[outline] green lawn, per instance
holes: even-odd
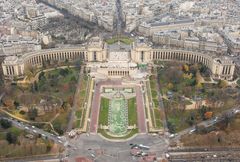
[[[152,93],[152,98],[157,98],[157,91],[152,89],[151,91]]]
[[[150,86],[152,90],[156,90],[156,78],[155,80],[154,76],[150,76],[149,80],[150,78]]]
[[[153,101],[153,102],[155,106],[155,108],[158,108],[159,104],[158,99],[154,98]]]
[[[77,119],[81,119],[82,113],[82,109],[78,110],[75,112],[75,114],[77,118]]]
[[[160,110],[158,109],[154,109],[155,118],[156,122],[156,127],[158,128],[162,128],[163,124],[162,126],[161,114],[160,116]]]
[[[150,81],[150,86],[151,90],[152,100],[154,104],[154,105],[156,109],[159,105],[158,100],[157,88],[157,84],[155,76],[151,76],[149,77]]]
[[[137,126],[137,116],[136,103],[136,99],[135,97],[128,100],[128,119],[129,125],[133,125],[136,124]]]
[[[154,128],[155,126],[154,118],[153,109],[150,109],[151,120],[153,125]]]
[[[106,125],[108,125],[108,117],[109,103],[109,99],[105,98],[101,98],[100,115],[99,113],[99,124]]]
[[[81,120],[77,119],[79,120],[76,120],[76,128],[80,128],[81,124]]]

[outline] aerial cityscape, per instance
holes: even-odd
[[[240,0],[81,0],[0,0],[0,148],[0,161],[29,162],[174,162],[240,162]]]

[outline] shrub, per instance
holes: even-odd
[[[10,128],[12,125],[13,124],[9,121],[4,119],[1,119],[0,122],[1,126],[5,129]]]

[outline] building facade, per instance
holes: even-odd
[[[218,57],[212,53],[202,53],[194,51],[181,50],[177,49],[170,49],[158,48],[152,47],[142,41],[137,41],[132,44],[130,50],[121,52],[122,51],[113,52],[115,51],[109,51],[107,44],[103,42],[99,37],[95,37],[85,46],[79,47],[56,49],[42,50],[35,52],[27,53],[19,57],[13,56],[6,57],[2,64],[3,72],[5,79],[23,78],[29,65],[38,68],[42,67],[45,61],[62,61],[69,60],[67,61],[81,60],[86,63],[89,69],[93,76],[99,73],[106,77],[113,78],[119,78],[128,76],[132,77],[138,74],[137,70],[138,68],[137,64],[152,64],[154,60],[169,61],[176,61],[194,63],[202,63],[207,66],[210,70],[213,78],[218,79],[228,80],[232,80],[233,78],[235,67],[235,63],[228,57],[224,56]]]

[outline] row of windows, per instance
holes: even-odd
[[[43,61],[52,60],[67,60],[65,59],[73,60],[79,58],[83,60],[85,60],[85,56],[86,52],[60,52],[58,53],[43,54],[41,55],[35,56],[28,60],[27,63],[34,65],[38,64],[42,64]]]
[[[197,54],[184,53],[178,52],[170,52],[172,51],[166,52],[162,52],[154,51],[152,55],[152,59],[154,60],[161,59],[174,60],[187,61],[196,63],[197,62],[201,62],[207,66],[211,65],[210,64],[210,61],[202,56]]]
[[[230,74],[231,66],[224,66],[222,72],[222,74]]]
[[[128,76],[129,75],[129,71],[108,71],[108,75],[111,76]]]
[[[7,75],[14,75],[15,71],[14,72],[14,67],[12,66],[6,66],[6,69]]]

